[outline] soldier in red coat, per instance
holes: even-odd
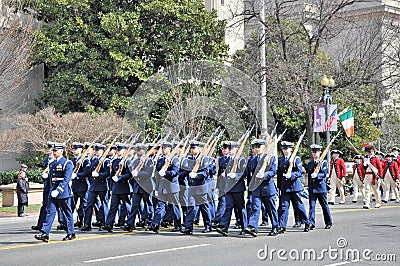
[[[391,188],[392,192],[395,196],[397,204],[398,203],[400,202],[400,199],[398,190],[395,184],[400,182],[400,170],[398,165],[396,161],[394,161],[396,155],[392,153],[385,155],[385,159],[382,166],[383,170],[384,186],[383,185],[384,191],[384,198],[381,202],[387,203],[389,199],[389,194]]]
[[[365,189],[363,183],[364,180],[366,167],[364,167],[363,162],[363,158],[361,155],[357,155],[354,157],[355,163],[353,166],[353,179],[354,191],[353,198],[352,202],[355,203],[357,202],[359,192],[360,190],[364,199],[365,196]]]
[[[339,199],[339,204],[343,204],[345,203],[345,199],[344,188],[343,186],[346,180],[346,168],[344,160],[342,158],[338,157],[343,154],[340,150],[332,150],[332,158],[330,162],[330,175],[329,173],[330,181],[330,187],[331,185],[330,194],[330,199],[328,203],[333,205],[335,202],[336,189],[338,189],[340,198]]]
[[[379,208],[381,205],[381,198],[378,189],[380,185],[381,181],[380,177],[382,176],[382,168],[381,163],[375,155],[375,148],[371,145],[365,146],[365,151],[367,154],[364,160],[363,164],[366,168],[366,171],[364,181],[365,190],[364,203],[365,201],[363,208],[368,209],[370,208],[371,194],[371,187],[375,197],[375,208]]]

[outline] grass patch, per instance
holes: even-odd
[[[17,206],[7,207],[2,207],[2,196],[0,196],[0,213],[17,213]],[[31,204],[33,205],[25,206],[25,211],[26,213],[30,213],[39,212],[41,207],[41,204]]]

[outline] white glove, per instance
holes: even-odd
[[[260,172],[259,171],[256,175],[256,178],[261,178],[259,179],[264,178],[264,173]]]
[[[59,191],[57,190],[53,190],[51,193],[51,197],[55,198],[59,195]]]
[[[154,196],[158,197],[158,191],[154,191]]]
[[[132,172],[132,176],[135,177],[139,176],[138,175],[138,171],[137,170],[133,170]]]
[[[72,175],[71,179],[75,179],[77,176],[77,174],[76,173],[72,173]]]
[[[48,173],[43,172],[42,174],[42,178],[45,179],[49,178],[48,177]]]
[[[158,172],[161,177],[164,177],[166,175],[166,171],[162,169]]]
[[[365,167],[369,165],[368,164],[365,160],[363,163],[363,164]]]
[[[287,179],[290,179],[291,178],[291,174],[284,173],[286,174],[282,175]]]
[[[346,178],[344,176],[341,180],[342,185],[344,185],[346,180]]]
[[[92,173],[92,177],[98,177],[99,175],[100,174],[96,171],[93,171]]]
[[[236,174],[234,173],[228,173],[227,176],[228,177],[232,179],[235,179],[236,178]]]
[[[112,179],[114,182],[118,182],[119,180],[118,176],[113,176]]]
[[[189,172],[189,177],[193,179],[195,179],[197,175],[197,173],[191,172],[190,174]]]
[[[313,179],[317,178],[318,174],[319,173],[312,173],[311,176],[312,180]]]

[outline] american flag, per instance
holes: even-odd
[[[325,132],[331,129],[335,120],[336,118],[337,120],[337,108],[335,108],[331,114],[329,116],[326,122],[323,127],[322,132]]]

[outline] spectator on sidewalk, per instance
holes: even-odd
[[[28,198],[29,184],[27,179],[26,178],[26,172],[21,170],[18,174],[17,184],[16,188],[18,201],[18,213],[17,213],[19,217],[23,217],[27,215],[25,213],[24,211],[24,207],[28,205]]]

